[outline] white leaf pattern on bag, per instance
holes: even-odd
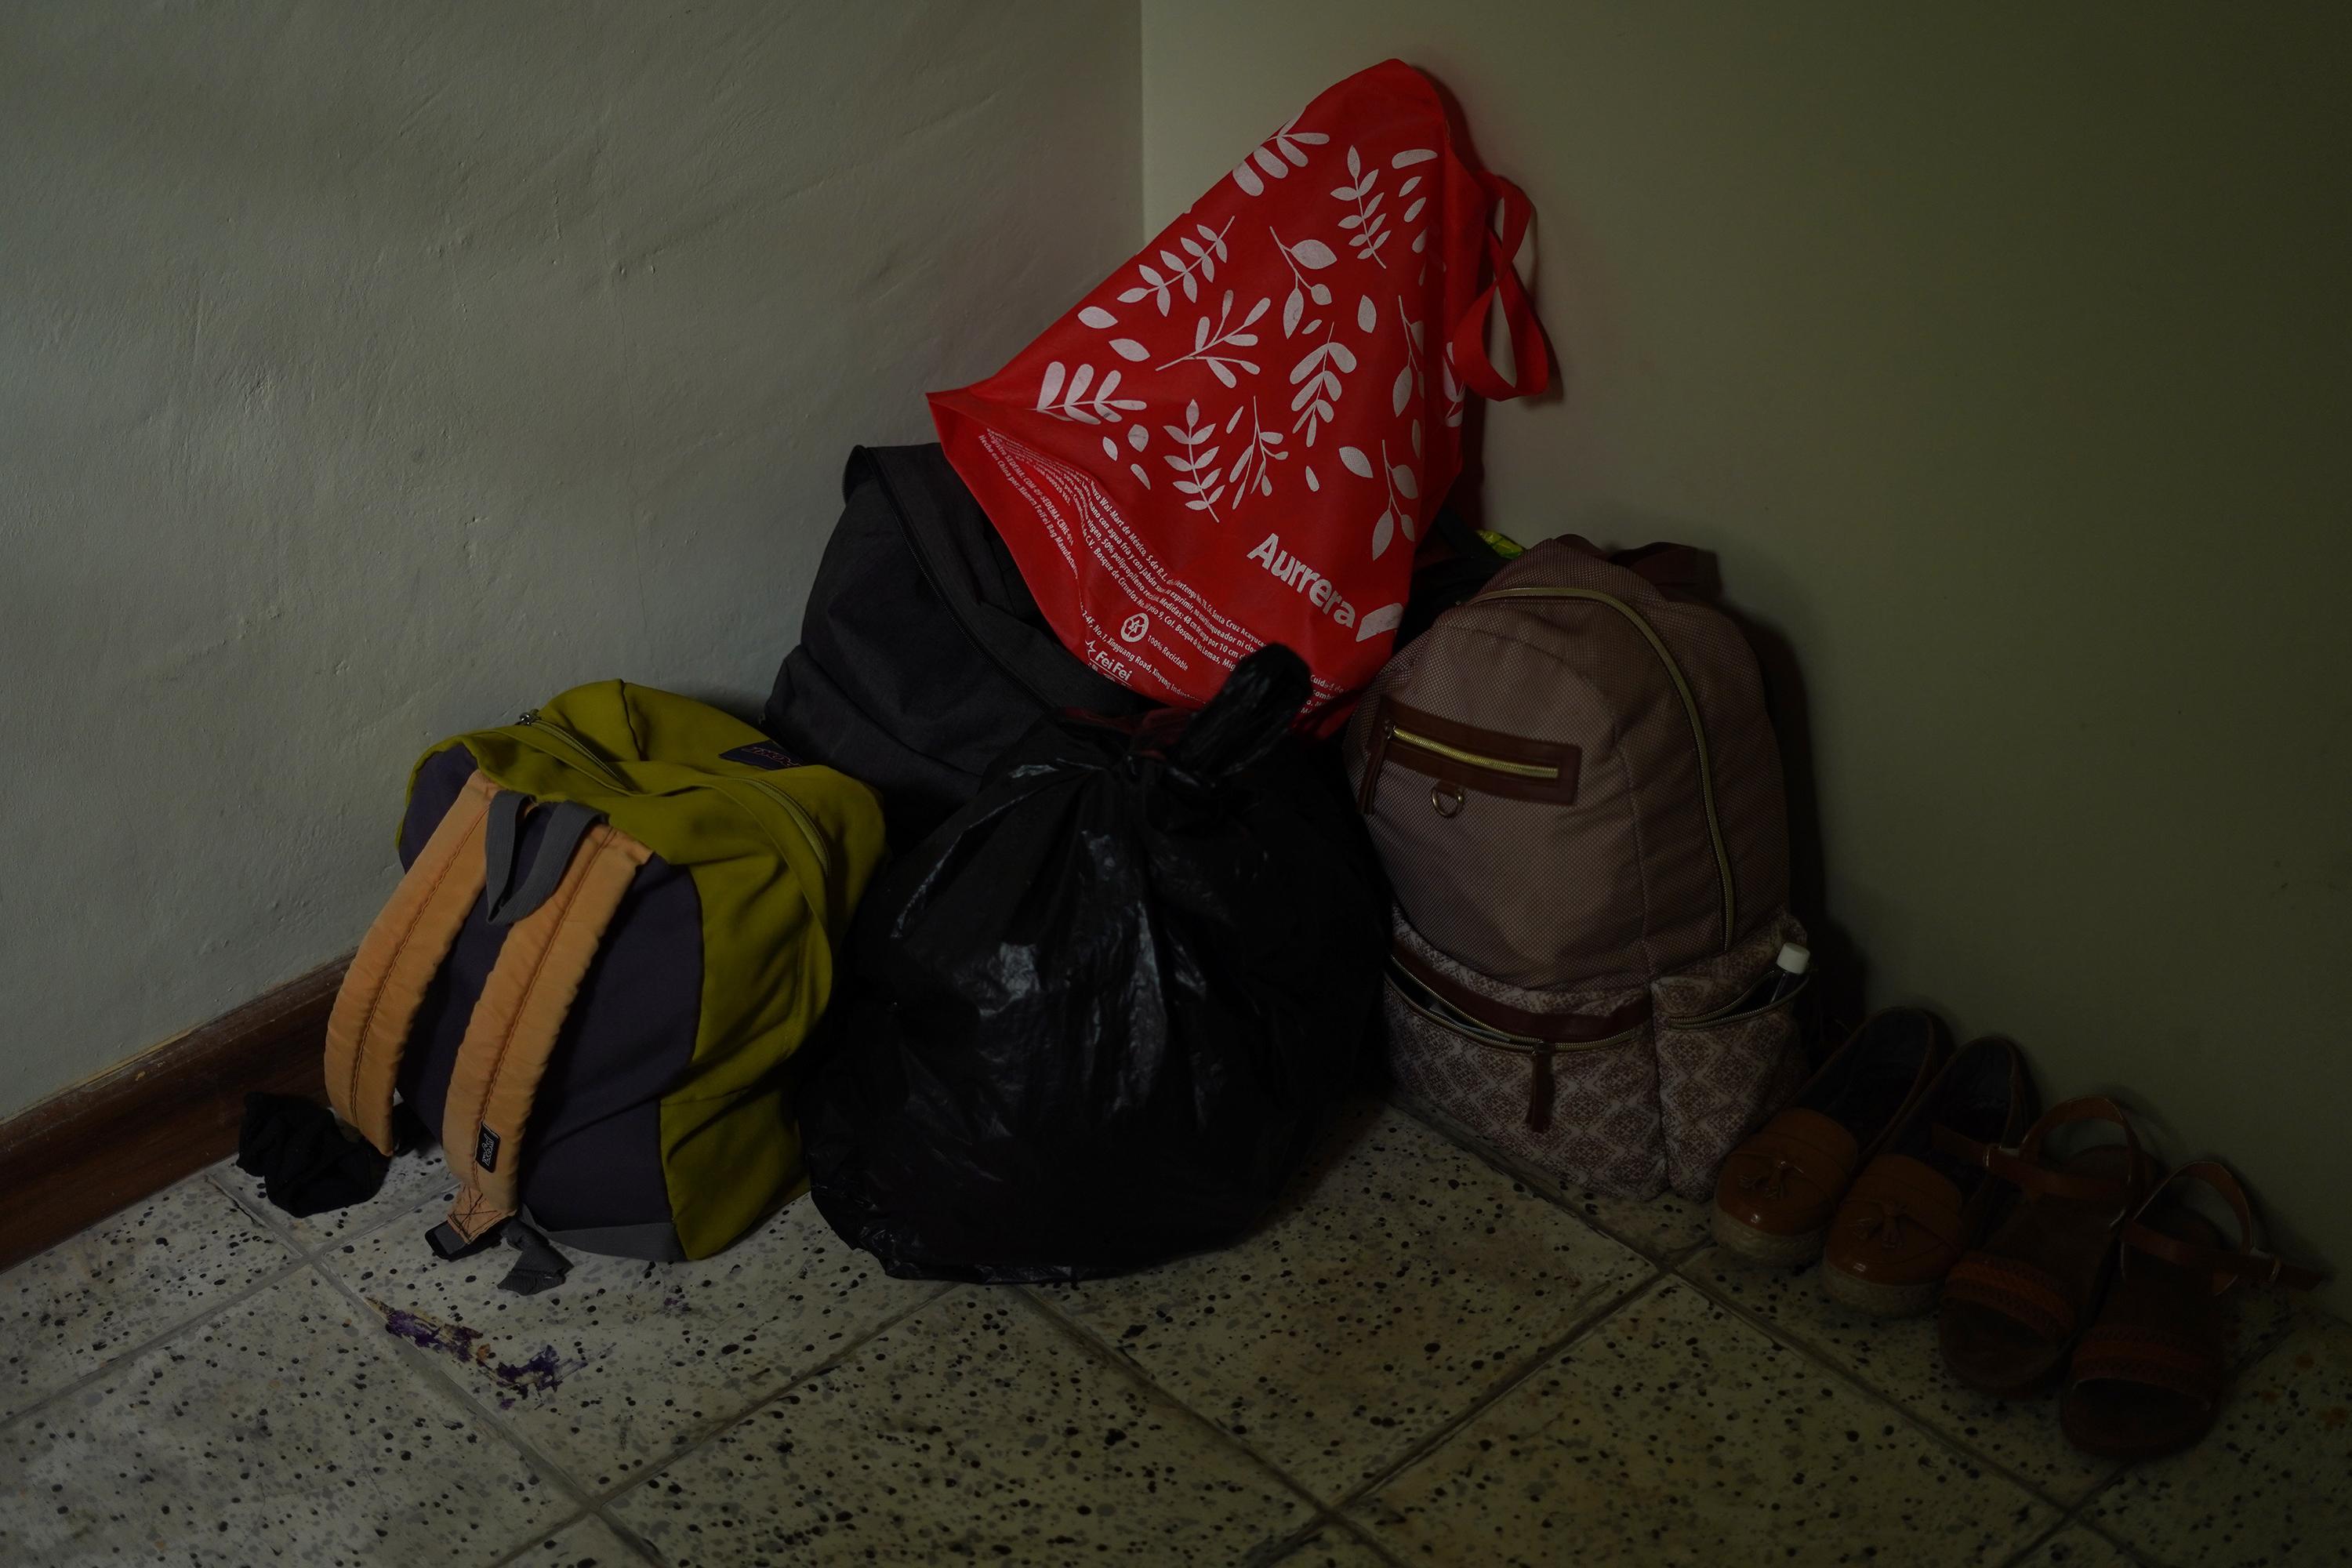
[[[1100,330],[1117,325],[1117,319],[1111,312],[1098,306],[1088,306],[1079,311],[1078,318],[1084,324]]]
[[[1261,425],[1257,399],[1253,395],[1248,409],[1253,427],[1253,436],[1226,473],[1226,482],[1235,487],[1234,508],[1236,515],[1243,501],[1253,492],[1270,498],[1274,493],[1271,470],[1273,462],[1288,460],[1290,454],[1280,449],[1286,438],[1281,431],[1266,431]],[[1229,433],[1237,426],[1241,410],[1237,409],[1226,427]]]
[[[1327,306],[1332,298],[1327,284],[1308,281],[1300,269],[1319,270],[1332,266],[1337,258],[1328,246],[1310,238],[1294,246],[1286,245],[1271,227],[1267,230],[1295,282],[1285,301],[1283,334],[1286,340],[1296,334],[1309,300],[1318,306]]]
[[[1138,273],[1144,284],[1123,290],[1118,297],[1121,303],[1134,303],[1151,297],[1160,315],[1166,317],[1172,308],[1171,289],[1181,287],[1188,301],[1198,300],[1198,285],[1195,275],[1213,281],[1216,262],[1229,258],[1229,249],[1224,236],[1236,219],[1228,218],[1223,229],[1212,230],[1204,224],[1194,224],[1201,244],[1186,238],[1181,241],[1192,258],[1186,262],[1164,248],[1158,250],[1158,258],[1171,269],[1165,274],[1147,262],[1138,262]]]
[[[1227,389],[1237,386],[1237,373],[1256,375],[1261,368],[1255,362],[1234,355],[1212,352],[1225,348],[1253,349],[1258,342],[1256,334],[1248,330],[1271,308],[1271,298],[1261,299],[1237,324],[1232,321],[1234,294],[1229,289],[1223,292],[1214,330],[1205,314],[1197,322],[1192,350],[1154,368],[1160,373],[1189,361],[1200,361]]]
[[[1181,458],[1171,455],[1162,458],[1170,468],[1188,477],[1175,481],[1174,489],[1190,498],[1185,503],[1187,510],[1206,512],[1213,521],[1222,521],[1214,508],[1226,488],[1215,467],[1220,448],[1212,445],[1202,451],[1200,445],[1213,435],[1213,426],[1201,424],[1198,401],[1186,405],[1186,429],[1171,426],[1164,426],[1167,435],[1186,449]]]
[[[1386,264],[1378,252],[1389,237],[1386,217],[1378,211],[1382,198],[1375,190],[1381,170],[1364,171],[1357,148],[1351,146],[1348,153],[1348,164],[1352,184],[1334,188],[1330,194],[1336,199],[1354,203],[1355,210],[1339,217],[1339,227],[1349,232],[1349,239],[1360,258],[1370,260],[1385,270]]]
[[[1396,297],[1397,312],[1404,341],[1406,360],[1391,387],[1392,414],[1401,416],[1413,395],[1426,396],[1426,385],[1423,360],[1423,324],[1407,317],[1405,303],[1401,295]],[[1415,449],[1418,454],[1418,421],[1415,422]]]
[[[1357,363],[1353,353],[1328,334],[1324,342],[1310,351],[1294,366],[1289,378],[1297,390],[1290,405],[1296,416],[1293,431],[1304,430],[1306,446],[1313,446],[1319,425],[1330,421],[1342,390],[1341,374],[1354,372]],[[1325,325],[1318,321],[1309,331]]]
[[[1385,478],[1391,489],[1390,504],[1409,542],[1418,538],[1418,519],[1416,504],[1419,498],[1417,479],[1410,466],[1391,462],[1385,439],[1381,446],[1381,459]]]
[[[1118,414],[1142,411],[1147,406],[1143,400],[1114,397],[1122,374],[1114,368],[1096,385],[1094,366],[1081,363],[1073,374],[1059,360],[1049,363],[1044,374],[1036,405],[1037,412],[1085,424],[1118,423]]]
[[[1254,197],[1263,194],[1265,187],[1258,170],[1276,179],[1286,178],[1288,171],[1285,164],[1304,169],[1308,160],[1303,147],[1325,145],[1328,141],[1328,134],[1296,131],[1297,117],[1292,118],[1277,132],[1246,156],[1232,174],[1235,183],[1246,195]]]
[[[1459,427],[1463,422],[1465,403],[1465,391],[1454,372],[1454,354],[1453,345],[1449,342],[1441,362],[1442,386],[1448,404],[1442,422],[1448,427]]]
[[[1381,556],[1391,542],[1395,530],[1401,526],[1408,540],[1417,539],[1418,521],[1413,504],[1418,499],[1418,483],[1412,468],[1391,462],[1385,439],[1381,444],[1381,474],[1385,489],[1385,507],[1372,527],[1371,553],[1375,560]],[[1339,449],[1343,462],[1361,478],[1371,479],[1372,471],[1369,458],[1359,448],[1345,446]]]
[[[1400,602],[1382,606],[1366,614],[1360,621],[1355,640],[1360,643],[1400,626],[1404,606]]]
[[[1436,155],[1435,150],[1423,148],[1404,150],[1394,154],[1391,161],[1391,168],[1399,170],[1434,159]]]

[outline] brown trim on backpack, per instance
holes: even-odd
[[[1382,767],[1391,763],[1437,781],[1491,796],[1565,805],[1575,802],[1581,751],[1570,743],[1539,741],[1479,727],[1383,699],[1373,721],[1373,737],[1360,793],[1360,808],[1369,813]],[[1420,742],[1425,740],[1473,756],[1453,757]],[[1509,767],[1546,770],[1549,776],[1508,771]],[[1490,759],[1507,767],[1482,766],[1477,759]]]
[[[1391,945],[1391,961],[1419,984],[1473,1020],[1502,1033],[1518,1036],[1543,1046],[1580,1047],[1611,1042],[1651,1019],[1654,1005],[1648,994],[1607,1015],[1540,1014],[1513,1007],[1466,987],[1420,958],[1400,941]]]

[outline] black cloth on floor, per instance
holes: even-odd
[[[268,1201],[298,1218],[343,1207],[373,1196],[382,1184],[389,1160],[339,1121],[331,1110],[305,1099],[256,1091],[247,1094],[238,1143],[237,1168],[261,1179]]]

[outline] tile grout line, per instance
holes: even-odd
[[[486,1568],[507,1568],[519,1561],[543,1540],[548,1540],[579,1524],[598,1517],[592,1510],[575,1514],[551,1526],[543,1534],[535,1534],[490,1561]]]
[[[2056,1536],[2070,1527],[2074,1521],[2072,1512],[2062,1512],[2060,1517],[2032,1538],[2016,1552],[1999,1561],[1999,1568],[2022,1568]]]
[[[1346,1537],[1371,1553],[1379,1562],[1391,1568],[1405,1568],[1403,1561],[1368,1529],[1344,1518],[1334,1515]]]
[[[1397,1478],[1439,1450],[1483,1414],[1582,1342],[1614,1315],[1676,1277],[1655,1267],[1650,1276],[1629,1286],[1576,1321],[1569,1331],[1532,1352],[1518,1369],[1507,1374],[1456,1415],[1432,1430],[1388,1467],[1360,1480],[1333,1506],[1336,1512],[1366,1501]]]
[[[229,1201],[234,1207],[278,1237],[299,1257],[307,1260],[310,1252],[277,1215],[268,1212],[265,1207],[252,1204],[216,1175],[220,1162],[198,1173],[198,1179]]]
[[[2137,1465],[2126,1462],[2093,1489],[2070,1513],[2069,1523],[2081,1526],[2121,1552],[2132,1563],[2151,1564],[2158,1568],[2170,1568],[2147,1549],[2125,1540],[2116,1532],[2087,1515],[2094,1504],[2136,1472]],[[2231,1373],[2228,1390],[2231,1394],[2264,1363],[2282,1351],[2295,1336],[2303,1325],[2292,1324],[2278,1332],[2266,1346]]]
[[[923,1300],[888,1317],[872,1330],[858,1336],[732,1415],[713,1418],[689,1438],[682,1439],[668,1452],[649,1462],[645,1471],[592,1496],[600,1514],[618,1502],[625,1494],[652,1480],[806,1384],[838,1368],[851,1356],[950,1295],[955,1288],[950,1283]]]
[[[455,1387],[466,1405],[532,1464],[551,1473],[566,1489],[575,1492],[586,1510],[579,1518],[596,1518],[642,1553],[651,1551],[639,1535],[608,1510],[623,1494],[698,1450],[791,1390],[839,1365],[847,1356],[950,1292],[952,1285],[943,1285],[930,1296],[884,1320],[875,1328],[850,1340],[803,1372],[786,1374],[787,1380],[776,1391],[730,1415],[714,1417],[673,1449],[648,1461],[646,1471],[601,1490],[558,1465],[419,1349],[396,1344],[395,1352],[404,1363],[412,1359],[445,1386]],[[442,1200],[441,1194],[428,1194],[361,1230],[326,1238],[307,1251],[289,1237],[288,1243],[301,1258],[299,1267],[310,1267],[367,1317],[375,1312],[325,1259],[331,1252],[343,1250]],[[247,1209],[240,1195],[216,1182],[213,1184],[242,1209]]]
[[[204,1305],[116,1356],[107,1358],[96,1367],[12,1415],[0,1419],[0,1433],[47,1410],[49,1406],[118,1371],[129,1363],[188,1331],[200,1327],[253,1296],[286,1279],[307,1266],[308,1260],[298,1256],[279,1268],[224,1298]]]
[[[1680,1247],[1657,1248],[1622,1236],[1579,1210],[1578,1201],[1564,1184],[1480,1139],[1436,1113],[1403,1100],[1389,1100],[1383,1101],[1427,1130],[1467,1153],[1491,1170],[1526,1186],[1532,1194],[1594,1232],[1669,1271],[1683,1258],[1709,1245],[1704,1239]]]
[[[2025,1490],[2032,1499],[2069,1516],[2077,1505],[2062,1501],[2005,1463],[1990,1458],[1965,1441],[1943,1434],[1894,1396],[1854,1371],[1837,1364],[1799,1333],[1709,1286],[1708,1282],[1677,1270],[1674,1276],[1774,1340],[1893,1412],[1895,1417],[1937,1447],[1980,1467]],[[2110,1476],[2097,1482],[2091,1496],[2113,1480]]]
[[[254,1203],[225,1183],[216,1180],[213,1183],[245,1212],[278,1227],[290,1246],[307,1260],[316,1260],[336,1247],[353,1245],[443,1199],[440,1195],[421,1196],[413,1203],[349,1234],[325,1237],[314,1244],[305,1245],[289,1226],[280,1226],[268,1209],[268,1205]]]
[[[1244,1458],[1307,1501],[1319,1526],[1328,1507],[1315,1492],[1241,1437],[1158,1384],[1140,1368],[1045,1299],[1031,1285],[1017,1285],[1011,1289],[1051,1326],[1071,1340],[1087,1358],[1112,1369],[1211,1434],[1217,1444],[1240,1451]]]
[[[397,1363],[441,1390],[522,1457],[524,1460],[587,1512],[597,1511],[594,1493],[531,1442],[511,1429],[459,1381],[421,1348],[394,1338],[390,1351]],[[355,1314],[354,1326],[364,1332],[371,1321],[381,1328],[383,1320],[376,1310],[334,1270],[311,1258],[304,1266],[347,1302]]]

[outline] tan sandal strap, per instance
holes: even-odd
[[[584,835],[560,882],[544,904],[510,928],[476,1005],[452,1068],[442,1130],[446,1158],[461,1183],[447,1225],[462,1241],[471,1243],[518,1210],[525,1123],[560,1031],[619,904],[650,852],[644,845],[602,822]]]
[[[325,1084],[333,1110],[383,1153],[394,1152],[393,1100],[403,1054],[422,1001],[484,887],[483,828],[496,785],[477,770],[444,815],[354,953],[332,1006],[325,1035]]]
[[[2220,1395],[2223,1376],[2210,1347],[2185,1334],[2148,1325],[2101,1325],[2089,1330],[2074,1355],[2070,1375],[2074,1382],[2109,1380],[2144,1384],[2168,1390],[2196,1400],[2210,1402]]]
[[[1946,1281],[1946,1298],[1976,1305],[2013,1319],[2056,1344],[2070,1339],[2079,1315],[2061,1282],[2037,1267],[2018,1259],[1980,1252],[1968,1254],[1953,1267]]]
[[[2035,1197],[2057,1197],[2117,1210],[2119,1218],[2147,1194],[2154,1173],[2127,1114],[2110,1099],[2094,1096],[2067,1100],[2042,1114],[2014,1150],[1977,1144],[1983,1168]],[[2050,1133],[2061,1127],[2086,1121],[2108,1121],[2119,1129],[2128,1155],[2124,1176],[2101,1176],[2052,1168],[2042,1161],[2042,1149]]]
[[[2185,1242],[2136,1220],[2123,1231],[2124,1245],[2187,1269],[2231,1276],[2255,1283],[2295,1289],[2311,1289],[2326,1279],[2322,1273],[2255,1250],[2203,1247]]]
[[[2050,1196],[2121,1210],[2132,1205],[2138,1194],[2130,1179],[2091,1175],[2050,1169],[2017,1150],[1989,1148],[1981,1163],[1990,1173],[2035,1196]]]
[[[1999,1150],[1999,1145],[1978,1142],[1938,1121],[1930,1128],[1930,1140],[1932,1148],[1965,1163],[1990,1170],[1990,1156]]]
[[[2234,1172],[2221,1162],[2209,1160],[2189,1163],[2175,1169],[2156,1185],[2124,1231],[2125,1247],[2177,1266],[2219,1277],[2216,1292],[2240,1280],[2294,1289],[2311,1289],[2326,1279],[2326,1272],[2296,1265],[2256,1248],[2259,1232],[2250,1200]],[[2187,1242],[2154,1227],[2145,1220],[2176,1183],[2200,1182],[2226,1202],[2238,1224],[2238,1247],[2210,1247]]]

